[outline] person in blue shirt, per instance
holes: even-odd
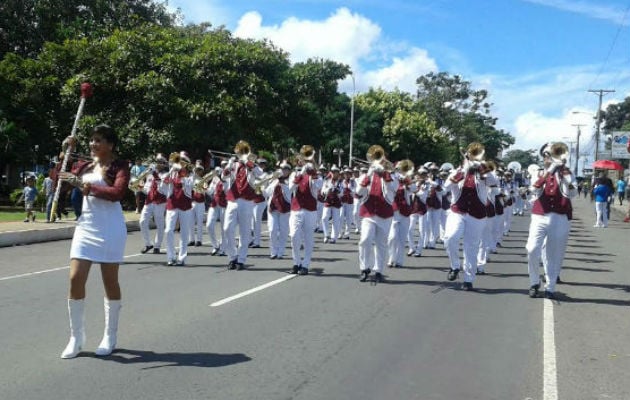
[[[31,221],[35,222],[35,214],[33,210],[34,203],[36,199],[38,192],[35,186],[35,177],[32,175],[26,178],[26,186],[24,187],[23,194],[24,201],[26,214],[26,219],[23,221],[27,223]]]
[[[621,177],[617,182],[617,191],[618,199],[621,206],[625,197],[626,183]]]
[[[608,214],[606,208],[608,200],[613,193],[609,185],[606,184],[602,179],[598,179],[593,189],[593,193],[595,202],[596,218],[596,222],[594,227],[599,228],[608,228]]]

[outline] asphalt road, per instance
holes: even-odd
[[[629,225],[613,221],[608,229],[595,229],[589,200],[576,200],[576,212],[557,301],[529,299],[525,249],[529,217],[515,217],[513,230],[487,269],[488,275],[477,278],[474,292],[461,291],[459,282],[446,282],[447,259],[443,249],[425,250],[421,258],[406,258],[406,268],[386,271],[387,282],[376,285],[358,282],[357,237],[335,244],[323,244],[318,235],[312,275],[292,278],[218,306],[209,305],[288,276],[291,260],[269,261],[267,248],[251,249],[246,271],[226,271],[225,258],[209,256],[210,247],[192,248],[187,267],[166,267],[164,255],[140,255],[141,241],[138,232],[128,235],[126,264],[121,271],[123,302],[117,351],[110,357],[96,358],[93,354],[103,330],[102,285],[97,266],[89,279],[87,303],[87,350],[74,360],[62,360],[58,357],[68,338],[66,302],[69,240],[0,249],[0,399],[300,399],[436,399],[630,399],[630,349]],[[545,302],[552,306],[551,332],[543,324]],[[551,349],[545,337],[556,339]],[[550,365],[558,371],[548,376]]]

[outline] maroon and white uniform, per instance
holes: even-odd
[[[225,255],[225,240],[223,227],[225,211],[227,204],[226,194],[224,190],[224,184],[220,177],[221,171],[220,167],[218,171],[219,176],[215,177],[210,183],[206,192],[211,199],[206,222],[206,229],[209,235],[210,243],[213,248],[212,255],[216,254]],[[219,223],[221,241],[217,240],[216,227],[217,220]]]
[[[439,228],[442,212],[442,204],[443,188],[439,183],[433,180],[428,181],[429,185],[426,202],[427,208],[426,218],[427,220],[426,224],[427,230],[425,236],[425,242],[423,247],[432,249],[435,248],[436,242],[440,235]]]
[[[416,189],[415,184],[406,180],[400,181],[401,177],[396,177],[395,180],[399,180],[398,187],[392,205],[394,213],[388,237],[388,244],[389,256],[388,265],[398,267],[403,265],[405,243],[408,237],[410,222],[410,216],[412,212],[412,204],[411,199]]]
[[[223,228],[226,242],[225,249],[230,261],[235,263],[244,264],[247,258],[248,246],[251,240],[251,224],[253,216],[254,200],[256,196],[254,189],[256,179],[262,175],[263,171],[251,161],[242,161],[232,161],[228,164],[223,172],[223,177],[225,181],[224,188],[227,188],[226,193],[226,198],[228,203],[226,208]],[[239,242],[237,250],[236,237],[236,228],[237,224],[239,228]]]
[[[324,236],[324,243],[328,242],[335,243],[337,238],[340,238],[341,208],[341,183],[339,179],[335,179],[331,176],[324,181],[321,191],[321,194],[324,205],[321,221],[321,225]],[[332,223],[332,228],[329,236],[328,222],[330,219]]]
[[[388,172],[378,173],[371,171],[359,178],[360,183],[356,192],[360,197],[359,213],[362,219],[361,224],[361,236],[359,242],[359,265],[362,272],[372,270],[378,273],[382,273],[387,257],[387,241],[394,213],[393,206],[394,200],[398,186],[398,181],[394,180]]]
[[[341,236],[344,238],[349,238],[351,228],[354,222],[354,196],[356,188],[355,180],[351,178],[344,178],[341,183],[341,202],[342,206],[341,215]]]
[[[410,220],[407,238],[408,254],[409,256],[413,255],[417,257],[421,256],[425,241],[427,229],[427,219],[426,215],[427,211],[426,200],[429,189],[429,184],[425,181],[420,181],[416,181],[416,191],[411,198],[411,209]],[[418,238],[416,241],[416,228],[418,232]]]
[[[252,244],[255,246],[260,246],[261,240],[262,222],[264,211],[267,206],[267,200],[264,191],[260,194],[256,194],[254,199],[254,203],[252,225],[252,233],[253,231]],[[257,179],[262,180],[266,179],[270,176],[266,173],[264,173]]]
[[[317,176],[316,172],[313,168],[309,168],[305,171],[292,174],[289,180],[289,189],[292,193],[290,218],[289,222],[290,228],[289,235],[291,240],[293,264],[301,267],[307,270],[310,266],[314,244],[314,230],[316,226],[317,210],[317,197],[320,190],[322,182]],[[304,250],[303,258],[300,254],[300,249],[303,244]]]
[[[566,167],[557,167],[555,171],[547,172],[537,179],[530,188],[534,199],[528,240],[526,246],[528,253],[528,269],[531,286],[540,284],[539,271],[539,264],[543,248],[545,252],[545,260],[544,264],[546,279],[546,291],[554,293],[557,278],[560,273],[564,257],[570,229],[570,221],[572,217],[572,208],[571,199],[578,194],[575,178]]]
[[[195,244],[201,244],[203,240],[204,224],[203,220],[205,215],[206,208],[205,199],[205,191],[201,192],[198,192],[193,189],[192,194],[191,226],[190,229],[190,242],[195,241]],[[200,177],[196,177],[193,182],[197,183]]]
[[[476,275],[477,265],[477,259],[481,238],[486,220],[486,202],[488,194],[484,177],[468,170],[468,161],[464,167],[454,170],[446,181],[445,189],[450,191],[452,195],[451,212],[446,221],[444,245],[449,257],[451,270],[459,271],[461,266],[459,258],[459,242],[463,237],[464,269],[464,282],[472,284]]]
[[[159,251],[163,241],[165,227],[166,197],[161,181],[168,175],[166,172],[160,173],[155,171],[147,177],[143,189],[146,195],[145,204],[142,210],[139,222],[141,233],[144,241],[145,247],[153,247]],[[149,226],[151,218],[153,218],[156,226],[156,234],[155,241],[152,242],[150,236],[150,228]]]
[[[167,255],[167,259],[170,265],[176,264],[180,265],[184,265],[187,255],[187,250],[192,216],[191,212],[192,208],[192,194],[193,178],[184,167],[178,171],[166,177],[162,181],[165,186],[165,190],[167,194],[165,231],[166,237]],[[179,253],[175,254],[174,232],[178,221],[180,229],[180,240]]]
[[[265,197],[267,198],[268,220],[268,226],[270,238],[270,257],[275,258],[280,258],[284,257],[286,244],[289,233],[289,222],[291,207],[291,192],[287,183],[288,178],[283,177],[272,181],[265,189]]]

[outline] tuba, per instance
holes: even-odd
[[[408,159],[404,159],[404,160],[399,161],[397,166],[403,178],[412,178],[414,174],[415,167],[413,162],[412,161]]]
[[[527,169],[527,171],[528,179],[532,180],[532,181],[538,178],[540,170],[543,169],[537,164],[530,164]]]
[[[465,152],[462,153],[465,159],[472,161],[482,161],[484,157],[485,153],[485,148],[482,143],[477,142],[473,142],[468,145]]]
[[[315,150],[313,146],[309,145],[303,145],[300,149],[298,159],[303,165],[304,169],[314,169],[314,165],[312,163],[315,157]]]
[[[148,175],[152,173],[153,173],[154,170],[153,166],[151,166],[147,168],[136,178],[131,178],[128,187],[131,191],[137,191],[141,190],[143,186],[143,182]]]
[[[205,187],[203,187],[215,177],[217,176],[217,172],[216,170],[212,170],[212,171],[204,175],[200,178],[194,183],[193,190],[198,193],[202,193],[205,191]]]
[[[261,195],[264,189],[265,188],[273,181],[282,177],[283,173],[281,169],[277,169],[279,170],[274,171],[270,176],[256,181],[254,185],[254,190],[257,195]]]
[[[522,172],[522,167],[520,163],[516,161],[511,161],[513,162],[508,163],[507,168],[508,170],[512,170],[515,174]]]
[[[234,150],[235,154],[241,162],[255,161],[256,156],[251,154],[251,147],[247,141],[241,140],[236,143]]]
[[[547,148],[547,153],[554,163],[566,164],[569,154],[569,148],[565,143],[561,142],[556,142]]]
[[[380,166],[390,173],[393,169],[393,166],[391,162],[385,158],[385,151],[383,147],[377,144],[369,147],[366,156],[367,160],[371,163],[372,166]]]

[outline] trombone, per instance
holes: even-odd
[[[216,170],[212,170],[212,171],[206,174],[200,178],[194,183],[193,190],[198,193],[203,193],[205,190],[205,185],[217,176],[217,174],[218,174]]]

